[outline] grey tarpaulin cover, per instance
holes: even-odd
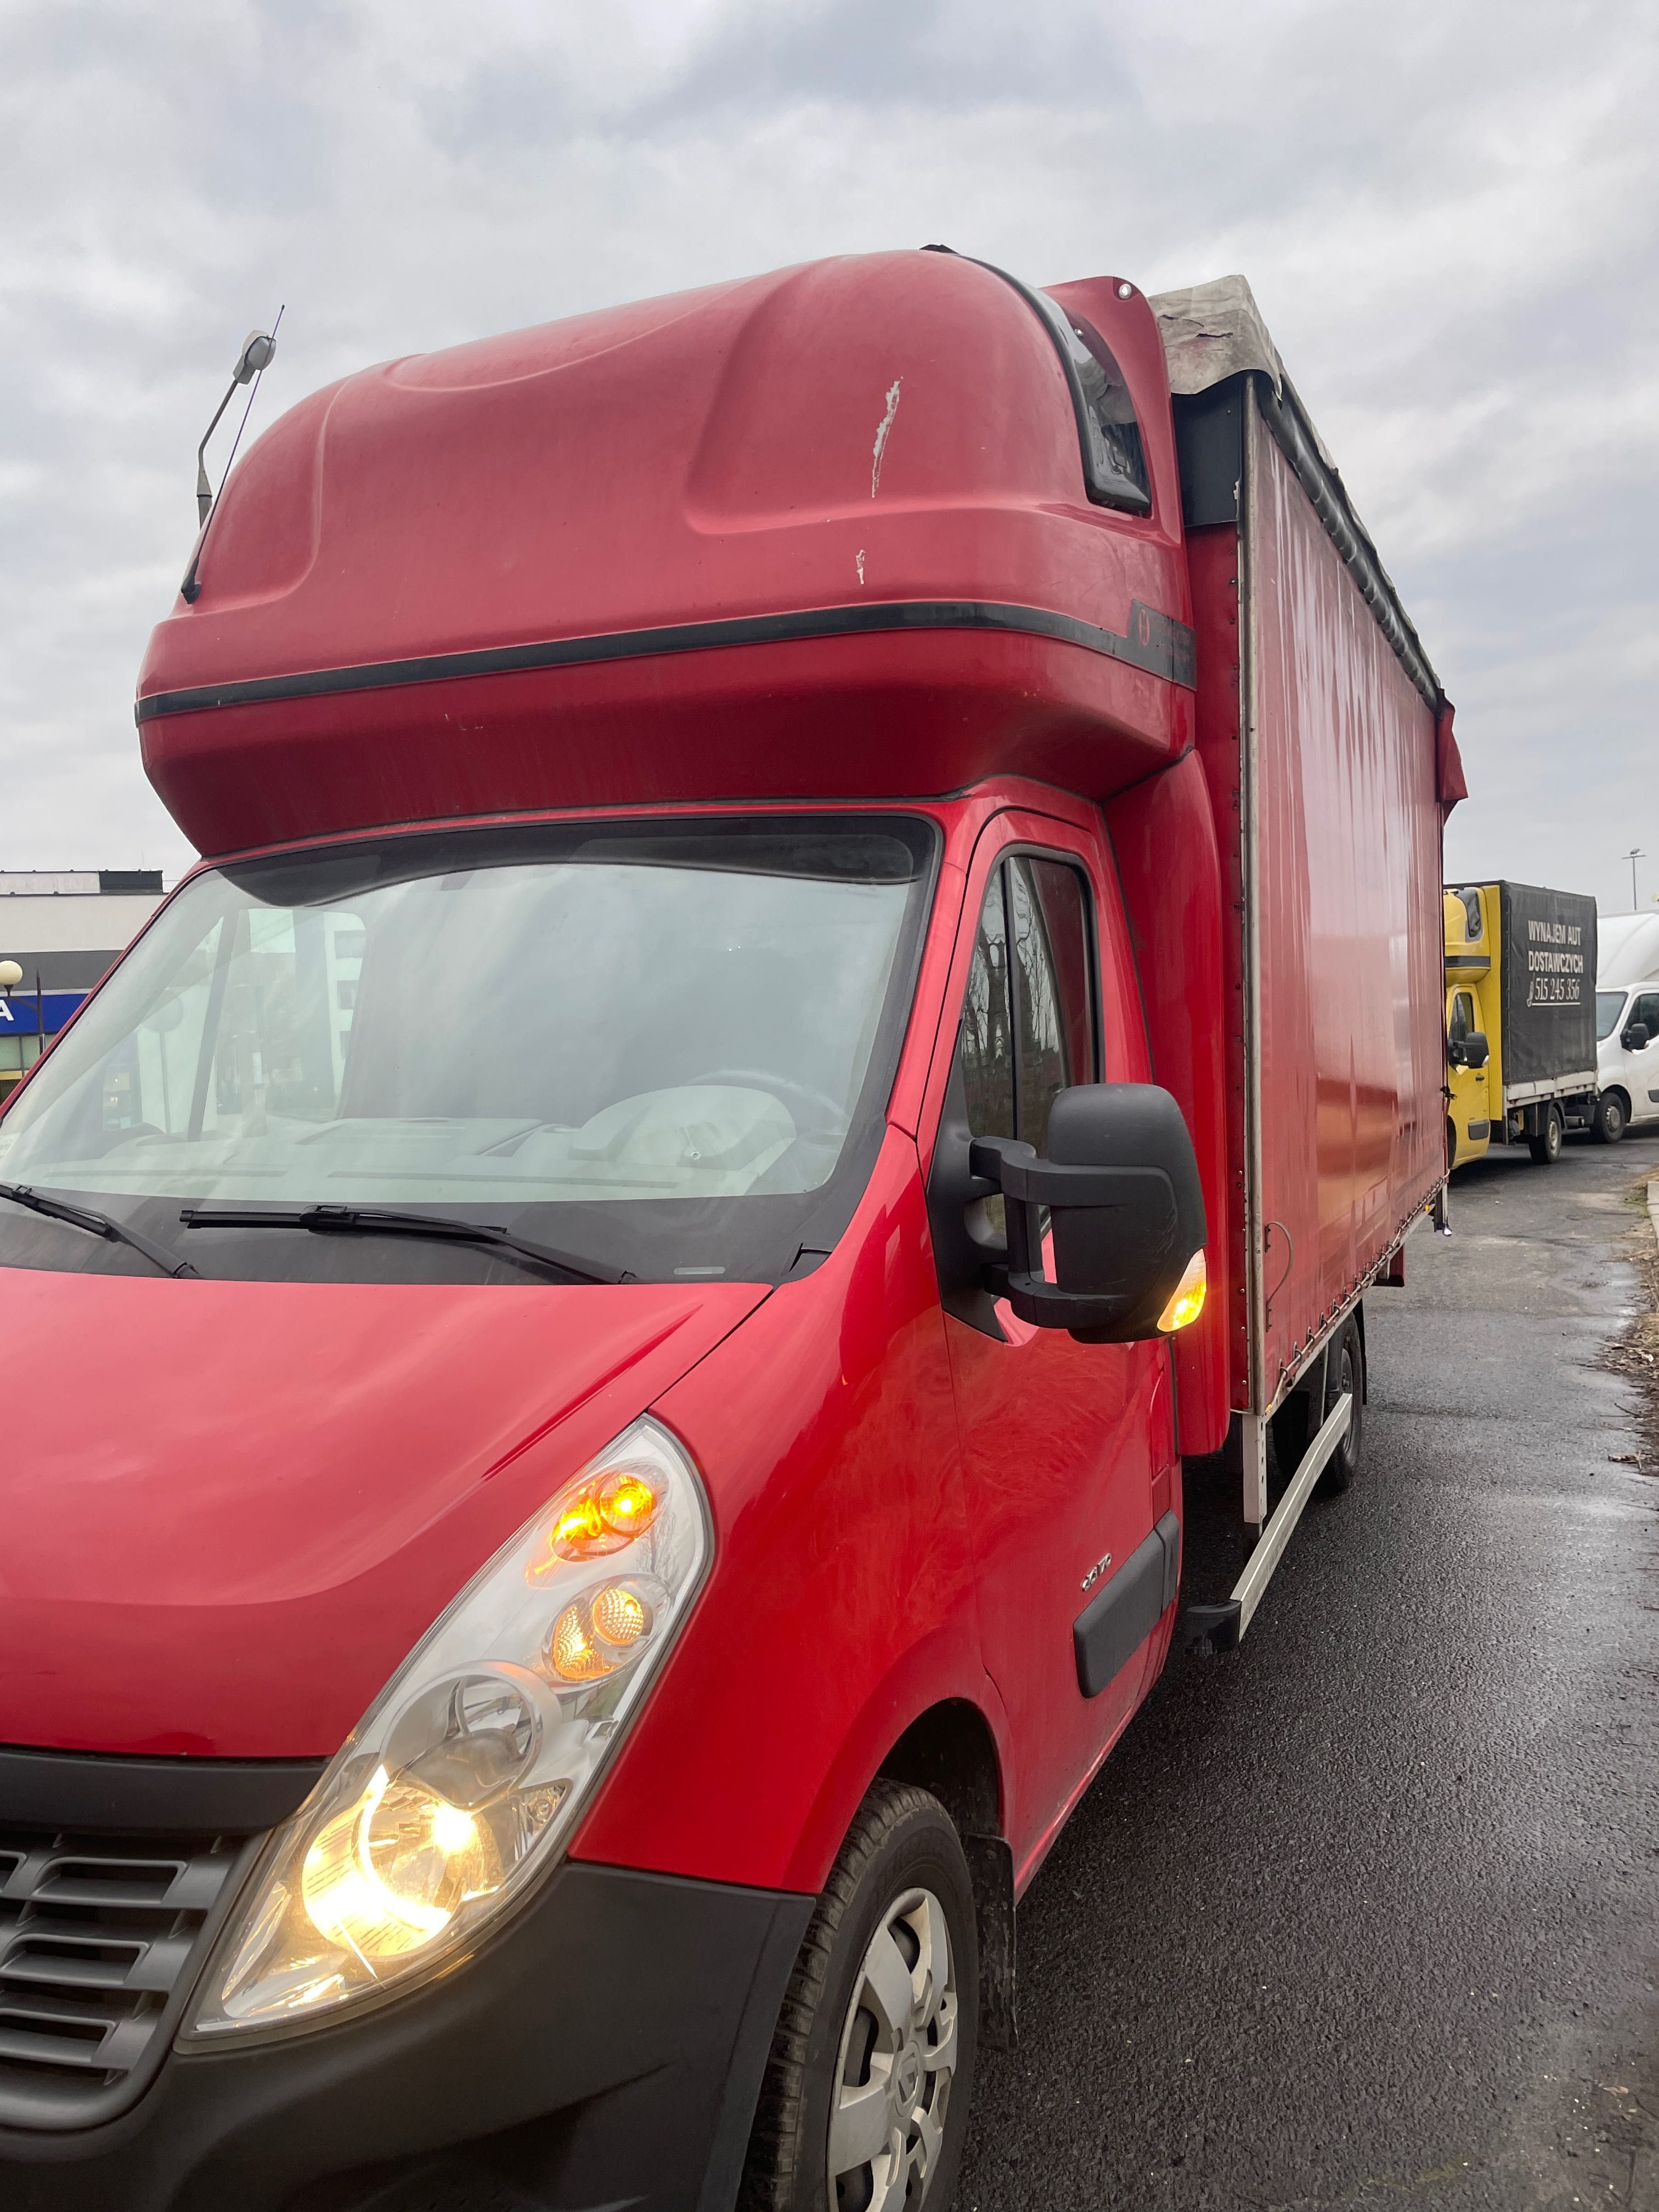
[[[1149,301],[1163,335],[1171,392],[1182,396],[1201,392],[1243,370],[1265,371],[1278,392],[1285,382],[1283,365],[1246,279],[1241,275],[1229,275],[1207,283],[1151,296]]]
[[[1398,607],[1398,595],[1344,486],[1340,473],[1287,374],[1246,277],[1237,274],[1148,297],[1162,335],[1171,392],[1177,397],[1198,394],[1243,372],[1263,374],[1285,410],[1294,416],[1317,453],[1381,582]],[[1399,615],[1425,671],[1433,675],[1402,607]]]
[[[1199,393],[1241,372],[1257,371],[1267,374],[1277,396],[1290,398],[1326,466],[1340,473],[1287,374],[1246,277],[1235,273],[1204,283],[1148,296],[1163,338],[1170,389],[1177,396]]]

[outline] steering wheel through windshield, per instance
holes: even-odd
[[[839,1133],[846,1127],[846,1108],[821,1091],[773,1072],[752,1068],[726,1067],[707,1072],[686,1079],[689,1086],[726,1085],[763,1091],[790,1108],[798,1103],[810,1109],[806,1121],[795,1115],[799,1129],[815,1134]]]

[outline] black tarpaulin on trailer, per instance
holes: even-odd
[[[1503,1076],[1506,1088],[1594,1069],[1596,1065],[1595,1004],[1597,960],[1595,904],[1592,897],[1507,882],[1499,884],[1503,948],[1502,966]]]

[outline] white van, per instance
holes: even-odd
[[[1599,921],[1597,993],[1598,1087],[1595,1132],[1605,1142],[1617,1141],[1627,1127],[1659,1122],[1659,913],[1604,917]]]

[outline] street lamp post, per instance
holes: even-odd
[[[1646,855],[1640,848],[1632,848],[1623,857],[1630,862],[1632,870],[1632,913],[1638,912],[1636,863]]]

